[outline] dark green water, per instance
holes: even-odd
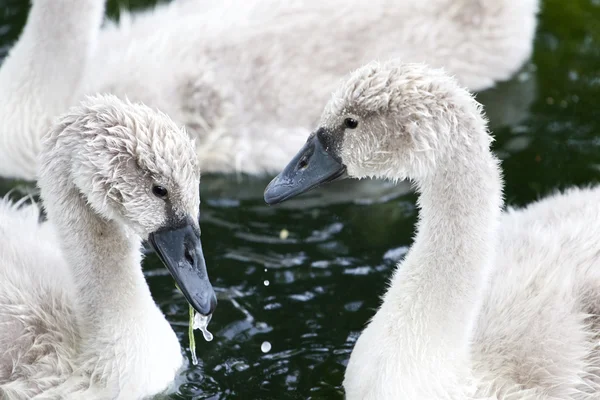
[[[178,376],[175,399],[341,399],[343,371],[354,342],[365,323],[374,312],[396,259],[402,256],[410,244],[416,217],[415,196],[408,192],[406,185],[394,186],[373,182],[343,182],[276,208],[263,206],[262,191],[268,180],[204,176],[201,189],[203,242],[212,280],[218,292],[219,305],[209,327],[216,337],[211,343],[204,342],[198,333],[196,337],[200,364],[186,369]],[[544,0],[532,61],[514,79],[477,96],[486,107],[496,139],[495,150],[502,159],[505,173],[507,203],[513,205],[526,204],[558,188],[598,182],[600,173],[600,0]],[[181,339],[183,346],[187,346],[187,304],[174,288],[171,278],[154,256],[149,256],[144,267],[153,294]],[[0,0],[0,58],[16,38],[26,18],[28,7],[25,0]],[[138,8],[155,2],[138,0],[125,3]],[[0,194],[6,193],[16,183],[3,181]],[[118,16],[116,1],[110,1],[109,12]],[[261,352],[261,344],[266,341],[273,347],[266,353]],[[289,230],[289,237],[283,241],[279,236],[282,229]]]

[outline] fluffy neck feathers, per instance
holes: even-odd
[[[415,242],[405,260],[394,275],[390,289],[385,296],[383,307],[395,313],[400,323],[406,327],[408,351],[424,351],[434,357],[453,359],[468,359],[473,329],[494,257],[495,240],[502,204],[502,183],[498,162],[487,148],[482,151],[480,146],[465,147],[466,157],[452,157],[443,165],[439,165],[435,172],[418,182],[420,215]],[[414,344],[424,339],[428,339],[428,348],[418,348]],[[424,355],[414,354],[418,359]]]

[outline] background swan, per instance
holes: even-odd
[[[0,202],[0,397],[8,399],[135,399],[154,394],[167,388],[183,361],[177,337],[152,298],[141,269],[141,237],[149,239],[192,305],[203,314],[212,313],[217,300],[207,276],[198,232],[199,180],[196,156],[191,141],[172,121],[144,106],[121,102],[113,96],[89,98],[60,119],[46,138],[41,155],[40,188],[49,221],[40,225],[37,206],[20,206],[5,199]]]
[[[109,24],[99,32],[104,0],[35,0],[24,33],[0,69],[0,114],[0,175],[33,179],[39,138],[51,119],[86,93],[108,92],[148,104],[165,112],[199,138],[197,151],[204,171],[262,173],[281,169],[300,145],[319,116],[312,104],[326,101],[338,79],[350,70],[373,58],[395,56],[445,67],[472,90],[481,90],[510,77],[530,55],[536,23],[537,0],[471,0],[333,1],[305,0],[288,3],[272,0],[230,1],[217,5],[201,0],[177,1],[137,15],[123,15],[120,24]]]
[[[600,249],[598,245],[600,188],[574,189],[546,198],[522,210],[510,210],[502,215],[502,179],[498,161],[490,150],[491,139],[478,103],[443,72],[417,64],[373,63],[357,70],[339,87],[325,108],[319,127],[289,165],[265,190],[265,201],[274,204],[344,175],[399,180],[410,177],[419,191],[420,217],[414,244],[395,273],[379,310],[357,341],[347,367],[344,384],[348,399],[589,399],[600,396],[598,339],[599,279]]]

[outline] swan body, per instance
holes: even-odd
[[[326,101],[339,77],[370,59],[393,56],[445,67],[472,90],[482,90],[510,77],[531,54],[538,0],[427,0],[324,1],[300,0],[291,3],[272,0],[229,1],[219,4],[202,0],[177,0],[148,11],[122,15],[119,23],[108,23],[100,30],[103,0],[35,0],[24,33],[0,69],[0,92],[12,94],[0,99],[0,120],[5,128],[0,133],[0,152],[0,175],[30,179],[35,177],[36,144],[51,118],[86,94],[105,92],[142,102],[165,112],[197,139],[197,153],[204,172],[270,173],[281,169],[304,140],[319,116],[312,104]]]
[[[197,160],[193,146],[187,135],[165,116],[143,106],[120,101],[112,96],[96,96],[88,99],[59,119],[45,139],[41,153],[40,189],[49,220],[40,224],[38,206],[11,203],[7,198],[0,201],[0,393],[2,399],[140,399],[167,389],[183,361],[178,339],[162,313],[153,300],[141,270],[141,238],[159,241],[154,235],[169,235],[170,227],[180,216],[192,214],[197,222],[199,201]],[[167,201],[150,194],[151,182],[159,182],[171,192]],[[204,275],[210,306],[195,302],[195,307],[202,313],[212,312],[214,293]],[[177,267],[165,262],[177,280]],[[157,251],[166,250],[156,241]]]
[[[349,400],[518,399],[596,399],[600,397],[599,350],[600,273],[599,220],[600,187],[576,188],[550,196],[523,209],[510,209],[502,213],[502,181],[499,163],[489,148],[492,140],[480,107],[470,94],[442,71],[419,64],[371,63],[355,71],[338,87],[327,105],[317,128],[304,147],[265,191],[265,200],[273,205],[345,174],[355,178],[412,179],[419,193],[419,220],[414,244],[394,273],[380,308],[354,345],[343,383]]]

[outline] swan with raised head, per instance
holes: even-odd
[[[208,6],[205,0],[174,1],[150,11],[133,14],[122,13],[119,23],[108,23],[101,29],[104,0],[35,0],[22,35],[0,68],[0,176],[35,179],[38,143],[50,120],[86,94],[111,93],[150,105],[163,111],[197,138],[197,151],[203,172],[241,172],[255,174],[280,170],[302,143],[319,116],[313,104],[326,101],[341,76],[371,59],[391,56],[445,67],[472,90],[481,90],[510,77],[531,54],[538,0],[374,0],[367,2],[360,0],[301,0],[290,3],[277,0],[228,1]]]
[[[411,179],[418,191],[420,215],[412,248],[396,269],[381,306],[356,343],[347,366],[344,383],[348,400],[437,399],[597,399],[600,394],[600,354],[598,350],[600,298],[600,207],[600,188],[574,189],[548,197],[520,210],[502,211],[502,179],[498,161],[490,149],[491,139],[480,105],[445,72],[418,64],[387,63],[371,63],[353,72],[333,94],[314,133],[287,167],[270,183],[265,192],[266,203],[275,204],[327,182],[347,175],[354,178]]]
[[[141,269],[141,239],[148,239],[192,306],[203,315],[210,315],[216,306],[216,297],[208,278],[201,246],[198,221],[199,205],[199,173],[194,147],[189,137],[168,118],[143,105],[120,101],[115,96],[96,96],[88,99],[59,119],[43,141],[39,186],[49,222],[39,224],[39,207],[14,204],[4,198],[0,205],[0,397],[8,399],[138,399],[161,392],[168,387],[183,362],[180,346],[175,333],[153,300]]]

